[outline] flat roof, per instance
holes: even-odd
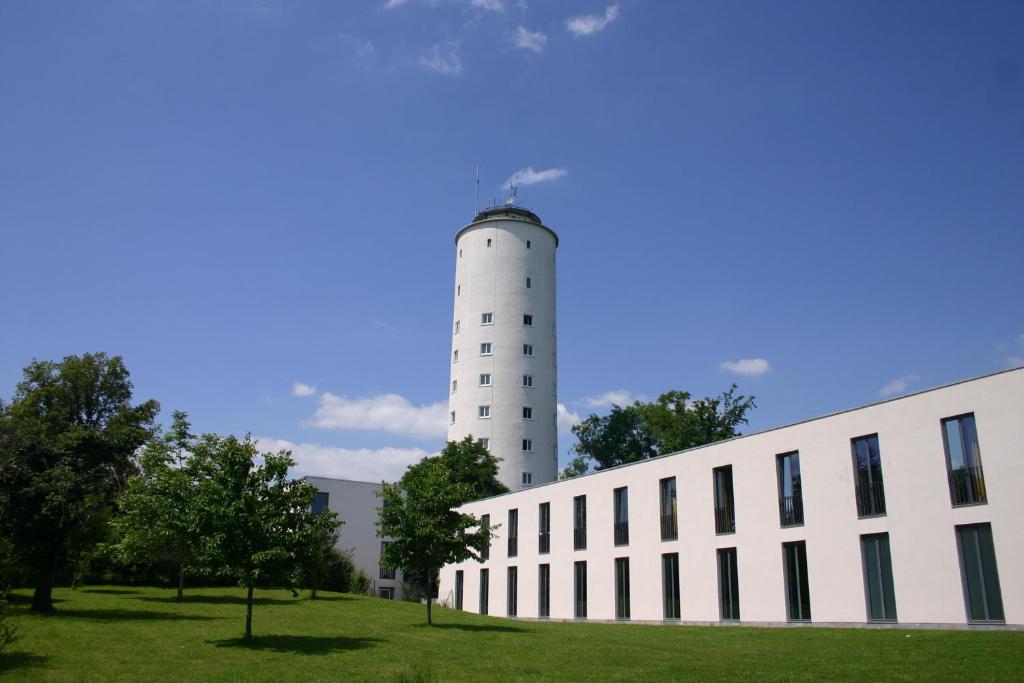
[[[456,244],[463,233],[472,228],[484,222],[498,220],[511,220],[529,223],[549,232],[555,240],[556,248],[559,244],[559,237],[555,231],[542,223],[540,218],[533,212],[525,208],[513,205],[502,205],[487,208],[477,213],[472,222],[459,230],[455,236]]]

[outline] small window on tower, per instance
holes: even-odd
[[[526,288],[531,288],[531,279],[532,278],[528,277],[526,279]]]
[[[533,356],[533,348],[532,344],[523,344],[523,356]]]
[[[478,407],[478,416],[481,418],[490,418],[490,405],[482,405]]]
[[[487,247],[491,247],[492,241],[489,237],[487,240]]]
[[[489,447],[489,439],[487,438],[482,438],[478,440],[480,441],[479,442],[484,449],[488,449]]]
[[[533,375],[523,375],[523,387],[533,387]]]
[[[531,248],[531,241],[527,239],[526,246],[528,249]]]
[[[481,343],[480,347],[480,351],[481,355],[491,355],[492,351],[491,350],[491,343]]]
[[[454,393],[453,394],[457,392],[457,380],[452,380],[451,387],[451,393]]]
[[[522,409],[522,415],[524,419],[533,419],[532,407],[524,406]]]
[[[461,294],[461,285],[457,285],[457,296],[460,296]]]
[[[460,321],[456,321],[455,323],[454,330],[455,334],[458,334],[460,330]]]
[[[482,313],[481,320],[481,324],[484,325],[493,324],[493,312],[488,312],[486,313]]]
[[[530,314],[524,314],[523,318],[523,322],[524,326],[532,326],[533,324],[533,316]]]
[[[458,362],[458,351],[457,349],[453,351],[453,362]]]
[[[488,373],[480,375],[480,386],[491,386],[491,375]]]
[[[522,450],[528,452],[533,450],[532,443],[532,439],[522,439]]]
[[[522,472],[522,485],[532,485],[532,473],[528,472]]]
[[[460,247],[459,252],[459,256],[461,259],[462,255],[462,250]]]
[[[450,414],[450,423],[453,424],[455,423],[456,415],[455,411],[451,411]]]

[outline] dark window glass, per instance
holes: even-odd
[[[966,592],[968,618],[972,621],[999,622],[1005,621],[992,535],[990,523],[958,526],[956,528],[963,582]]]
[[[720,614],[722,620],[740,620],[740,614],[737,565],[737,553],[736,548],[725,548],[717,550],[719,581],[720,603]]]
[[[507,567],[507,616],[514,617],[517,615],[518,588],[518,582],[517,567]]]
[[[489,569],[480,569],[480,580],[479,613],[483,615],[488,615],[489,595]]]
[[[613,490],[614,510],[614,542],[616,546],[627,545],[629,541],[628,516],[628,489],[624,487]]]
[[[541,618],[546,618],[550,616],[550,565],[546,564],[539,565],[538,580],[538,594],[539,598],[538,607],[538,616]]]
[[[615,565],[616,603],[616,618],[626,620],[630,619],[630,593],[629,562],[629,558],[615,558]]]
[[[481,560],[485,561],[489,559],[490,545],[489,541],[481,552]],[[489,514],[485,514],[481,516],[481,527],[490,527],[490,518]]]
[[[587,526],[586,503],[586,496],[576,496],[574,499],[574,550],[581,550],[586,549],[587,545],[587,537],[586,530]]]
[[[319,491],[315,493],[310,509],[312,513],[316,514],[328,509],[329,497],[329,493]]]
[[[787,618],[792,621],[809,621],[811,617],[808,580],[807,575],[806,546],[804,541],[783,544],[784,567],[788,613]]]
[[[681,619],[681,608],[679,578],[679,560],[678,553],[662,554],[663,601],[665,620]]]
[[[457,570],[456,573],[455,598],[455,609],[459,610],[463,609],[464,576],[463,570]]]
[[[715,512],[716,534],[735,533],[735,527],[732,466],[724,466],[713,470],[714,491],[715,499]]]
[[[974,415],[969,414],[942,420],[944,442],[949,476],[951,499],[954,506],[987,502],[987,498],[978,439]]]
[[[508,532],[507,543],[508,557],[512,558],[517,556],[518,548],[518,509],[513,509],[508,511]]]
[[[894,589],[888,533],[861,535],[861,545],[868,619],[872,621],[897,621],[894,593]]]
[[[784,527],[802,525],[804,521],[802,501],[800,466],[798,451],[777,455],[777,469],[779,493],[780,524]]]
[[[574,581],[575,603],[575,618],[584,620],[587,616],[587,563],[583,561],[574,562]]]
[[[675,477],[660,480],[660,506],[661,540],[674,540],[678,539],[676,481]]]
[[[550,503],[546,503],[539,504],[539,543],[538,550],[540,554],[547,554],[550,550]]]
[[[379,568],[379,578],[393,580],[395,577],[395,568],[385,567],[382,563]],[[380,553],[382,559],[388,545],[388,541],[382,541]]]
[[[855,484],[855,494],[857,502],[858,515],[862,517],[884,515],[886,511],[878,435],[871,435],[852,439],[853,459],[856,479]]]

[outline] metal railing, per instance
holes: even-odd
[[[661,515],[661,540],[676,540],[678,536],[677,519],[675,514],[671,514],[667,515]]]
[[[804,518],[801,495],[795,495],[793,496],[783,496],[779,498],[780,523],[783,527],[801,525],[804,523]]]
[[[735,532],[735,528],[734,505],[728,505],[726,506],[717,506],[715,509],[715,521],[716,533],[720,534],[727,533],[731,533]]]
[[[582,550],[586,549],[587,543],[586,527],[576,527],[574,530],[574,550]]]
[[[855,492],[859,517],[882,515],[886,514],[886,508],[884,490],[884,486],[882,481],[876,481],[867,484],[857,485],[855,488]]]
[[[965,467],[954,469],[949,473],[949,484],[953,505],[961,505],[979,503],[983,503],[987,501],[986,491],[982,467],[980,465],[975,467]]]
[[[615,545],[627,545],[629,542],[629,536],[628,521],[623,521],[619,522],[614,522],[614,541]]]

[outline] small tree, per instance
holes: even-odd
[[[471,489],[471,496],[468,501],[498,495],[509,492],[508,487],[498,480],[497,476],[500,459],[490,453],[481,440],[475,439],[470,434],[461,441],[448,441],[438,458],[448,469],[452,483],[468,484]]]
[[[428,458],[409,468],[398,484],[383,484],[378,494],[382,501],[378,522],[379,536],[391,538],[382,555],[381,564],[386,567],[405,570],[418,569],[427,577],[427,625],[432,624],[432,604],[435,573],[446,564],[477,558],[490,542],[491,528],[480,526],[480,520],[472,515],[460,512],[457,508],[473,496],[470,484],[452,482],[448,468],[438,458]]]
[[[253,588],[273,582],[294,589],[297,582],[302,557],[326,532],[330,533],[339,526],[334,513],[326,510],[314,514],[310,509],[316,489],[304,481],[287,478],[289,469],[295,465],[288,451],[259,454],[253,441],[248,437],[241,441],[232,436],[222,437],[207,434],[194,444],[192,461],[199,483],[197,503],[203,512],[200,524],[205,540],[204,554],[219,574],[236,579],[246,590],[245,640],[252,639]],[[256,463],[257,455],[262,459],[262,464]]]
[[[336,546],[339,537],[337,533],[325,529],[316,534],[312,542],[304,550],[301,557],[301,577],[302,587],[309,589],[311,599],[316,600],[321,589],[339,592],[351,592],[355,571],[350,552],[340,550]]]

